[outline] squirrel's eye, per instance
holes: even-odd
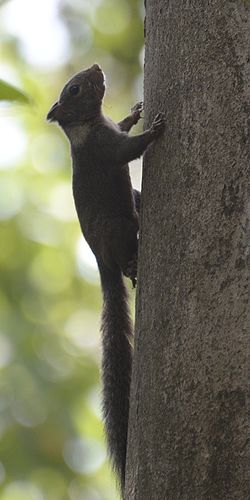
[[[72,85],[69,89],[69,91],[70,95],[75,96],[79,93],[80,89],[80,86],[76,84],[74,85]]]

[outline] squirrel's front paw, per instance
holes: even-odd
[[[158,113],[155,118],[150,129],[150,131],[154,137],[155,138],[156,138],[161,135],[164,129],[165,125],[165,119],[163,113]]]
[[[143,110],[143,101],[140,101],[131,108],[131,114],[133,118],[134,124],[135,124],[142,118],[141,115],[141,114]]]

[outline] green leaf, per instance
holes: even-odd
[[[12,85],[0,79],[0,101],[16,101],[24,103],[29,103],[29,99],[27,95]]]

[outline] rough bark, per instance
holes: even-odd
[[[138,288],[137,296],[135,349],[131,401],[126,488],[126,500],[204,500],[247,500],[249,496],[249,423],[247,409],[250,315],[250,193],[249,185],[250,163],[250,3],[245,1],[213,0],[147,0],[146,17],[145,102],[147,126],[157,111],[164,111],[166,118],[166,134],[146,154],[144,164]]]

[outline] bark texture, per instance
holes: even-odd
[[[248,1],[210,0],[146,0],[145,106],[147,126],[157,111],[164,111],[166,118],[166,133],[146,154],[144,164],[138,289],[137,298],[135,348],[131,401],[126,488],[126,500],[247,500],[249,496],[249,420],[247,416],[250,316],[250,9]]]

